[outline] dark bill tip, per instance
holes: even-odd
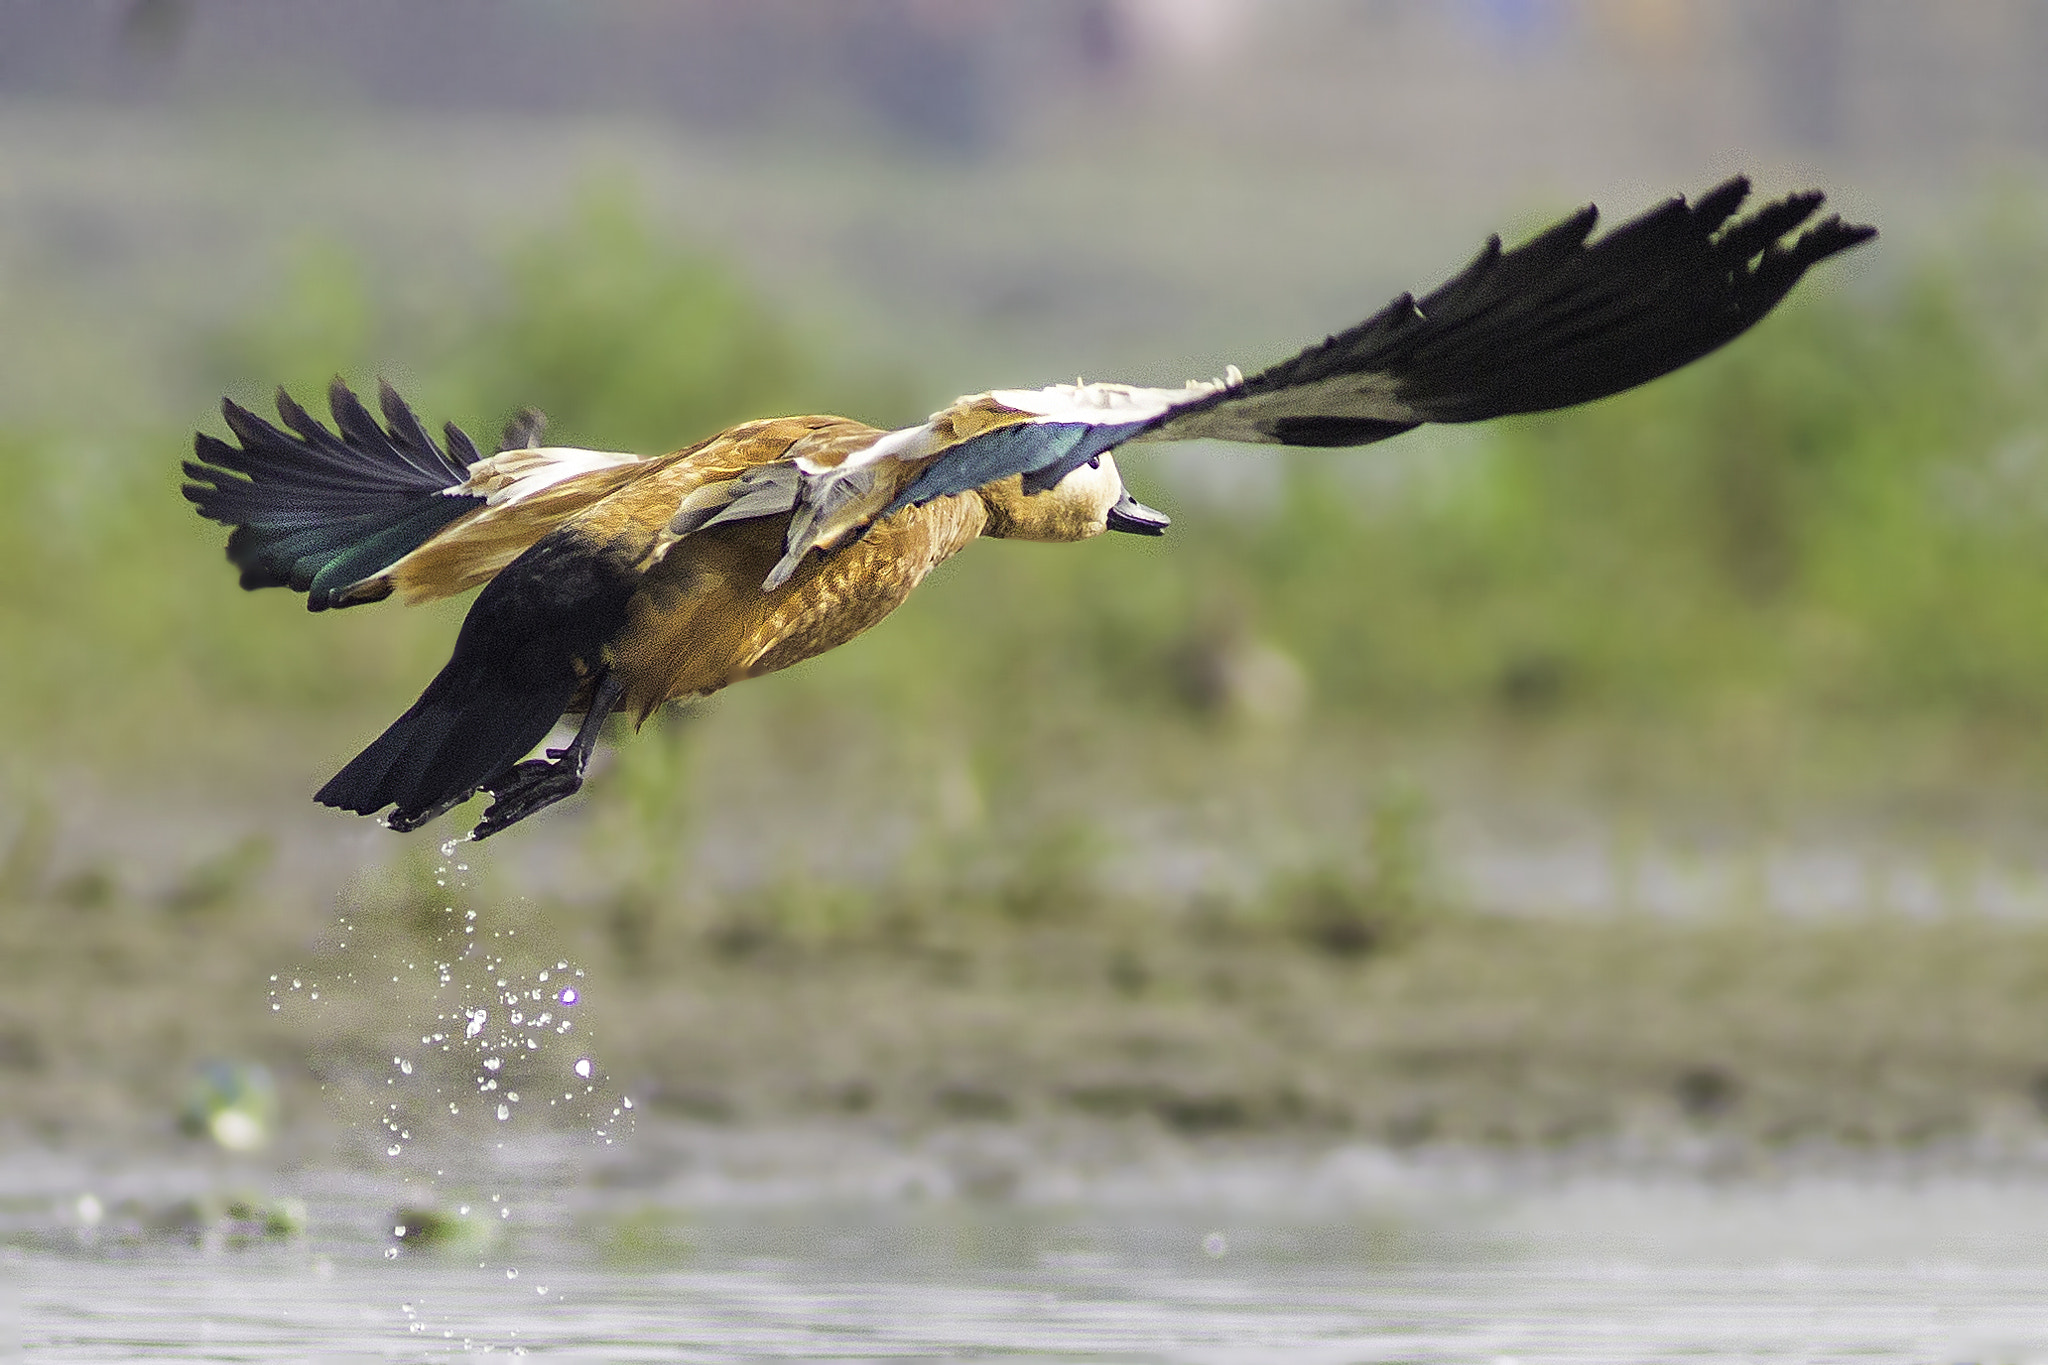
[[[1167,515],[1139,502],[1126,491],[1107,514],[1106,523],[1107,530],[1150,536],[1164,535],[1171,522]]]

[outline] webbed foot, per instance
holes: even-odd
[[[469,835],[472,841],[481,840],[503,830],[533,814],[578,792],[584,780],[582,756],[572,750],[549,750],[551,761],[525,760],[484,783],[481,788],[496,797]]]

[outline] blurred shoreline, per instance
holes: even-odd
[[[1191,901],[1175,914],[1091,891],[1042,859],[993,882],[972,871],[861,892],[842,883],[790,882],[658,903],[615,893],[573,902],[487,895],[442,863],[357,885],[347,912],[307,941],[320,916],[230,864],[187,879],[180,893],[146,901],[76,878],[9,898],[0,931],[20,977],[0,1008],[0,1134],[6,1146],[168,1151],[194,1058],[261,1063],[278,1079],[287,1148],[318,1164],[377,1144],[385,1102],[424,1145],[482,1143],[496,1127],[435,1113],[487,1080],[472,1047],[420,1048],[421,1036],[497,994],[481,977],[527,979],[561,955],[583,991],[575,1037],[611,1091],[633,1097],[636,1122],[742,1135],[820,1124],[914,1145],[944,1131],[1009,1133],[1028,1148],[1049,1133],[1096,1133],[1100,1141],[1464,1150],[1739,1170],[1814,1160],[1813,1153],[1892,1151],[1909,1161],[2033,1169],[2048,1149],[2048,1062],[2036,1024],[2048,972],[2048,928],[2037,919],[1871,912],[1810,919],[1736,909],[1705,917],[1476,915],[1444,905],[1394,833],[1383,833],[1374,868],[1309,871],[1249,903]],[[544,1089],[532,1067],[567,1067],[554,1042],[531,1062],[516,1047],[491,1081]],[[512,1131],[577,1131],[538,1111]]]

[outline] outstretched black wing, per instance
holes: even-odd
[[[1136,439],[1212,438],[1311,446],[1367,444],[1427,422],[1456,423],[1564,407],[1616,393],[1675,370],[1730,341],[1765,316],[1815,263],[1875,236],[1875,229],[1828,217],[1788,240],[1824,202],[1818,191],[1791,195],[1738,220],[1734,215],[1749,193],[1748,180],[1737,176],[1690,204],[1677,197],[1588,244],[1598,211],[1590,205],[1510,252],[1495,237],[1464,271],[1421,300],[1404,293],[1372,318],[1241,383],[1173,408]]]

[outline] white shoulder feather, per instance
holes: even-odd
[[[484,496],[492,508],[515,503],[571,478],[595,471],[643,461],[643,457],[631,453],[595,451],[566,447],[538,447],[505,451],[469,465],[469,480],[445,491],[449,496]]]

